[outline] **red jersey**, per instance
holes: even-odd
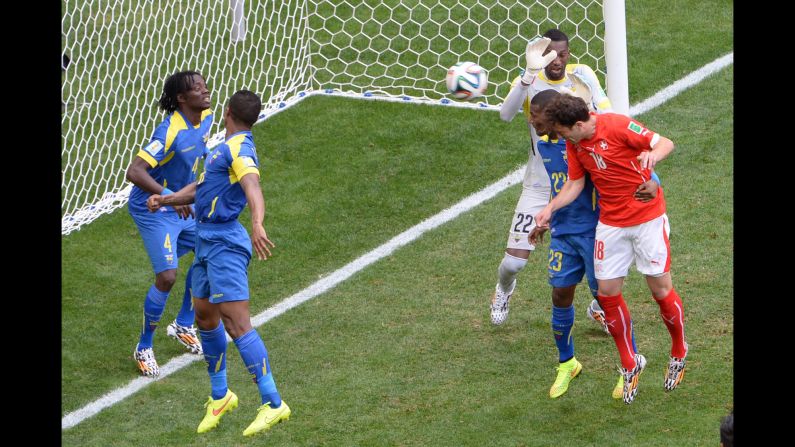
[[[576,180],[584,176],[585,172],[589,173],[599,195],[600,221],[608,225],[619,227],[628,227],[647,222],[665,213],[665,202],[662,188],[658,188],[658,194],[653,200],[644,203],[634,198],[634,193],[640,184],[649,180],[651,175],[651,169],[642,169],[636,157],[643,151],[651,149],[652,143],[658,140],[659,136],[628,116],[611,113],[597,115],[595,135],[587,140],[582,140],[576,144],[567,141],[568,174],[570,179]]]

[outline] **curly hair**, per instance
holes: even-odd
[[[191,89],[194,83],[193,77],[198,76],[205,79],[199,72],[187,70],[175,73],[169,76],[164,83],[163,90],[159,102],[160,109],[168,113],[172,113],[179,108],[177,98],[178,95]]]

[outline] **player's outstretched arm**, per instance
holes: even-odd
[[[570,178],[568,179],[554,199],[551,200],[544,209],[535,216],[536,223],[538,227],[548,227],[553,212],[569,204],[577,198],[584,188],[585,183],[584,176],[574,180]]]
[[[173,206],[188,205],[194,202],[196,190],[196,182],[192,182],[175,193],[165,194],[167,195],[153,194],[147,199],[147,207],[150,212],[154,212],[163,206]],[[193,214],[193,211],[191,207],[186,207],[191,209],[190,213]]]
[[[264,200],[259,182],[259,175],[254,173],[247,173],[240,178],[240,183],[246,196],[247,201],[250,208],[252,223],[252,228],[251,241],[259,260],[266,260],[271,254],[269,247],[276,247],[269,239],[263,225],[265,206]]]
[[[513,86],[500,107],[500,119],[509,123],[520,110],[527,97],[529,86],[522,83],[523,82],[516,81],[514,86]]]

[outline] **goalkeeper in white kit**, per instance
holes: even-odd
[[[516,277],[526,264],[530,254],[536,247],[528,242],[528,236],[536,226],[534,216],[547,205],[550,197],[550,182],[537,148],[539,137],[531,124],[530,101],[535,94],[541,91],[551,89],[583,98],[592,110],[601,113],[612,111],[612,106],[593,70],[585,64],[567,64],[570,56],[568,35],[557,29],[549,29],[542,37],[531,40],[526,47],[526,70],[513,81],[511,89],[500,109],[500,118],[504,121],[511,121],[521,108],[524,113],[532,142],[528,151],[529,159],[525,172],[521,196],[518,200],[510,227],[505,254],[498,268],[498,280],[491,301],[491,322],[498,326],[506,320],[509,310],[509,302],[517,283]],[[595,299],[588,308],[588,316],[599,322],[607,333],[603,313]]]

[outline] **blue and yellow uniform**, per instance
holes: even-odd
[[[147,172],[158,183],[174,192],[195,181],[200,159],[207,154],[206,144],[209,138],[213,119],[212,111],[208,109],[202,113],[200,125],[193,126],[179,110],[173,112],[158,125],[149,143],[136,155],[148,163],[152,169]],[[149,193],[134,185],[128,201],[128,210],[138,227],[154,270],[155,274],[178,267],[178,258],[195,247],[195,222],[193,218],[183,219],[179,217],[172,207],[162,207],[157,213],[150,213],[146,206]]]
[[[197,225],[196,251],[192,287],[194,296],[200,298],[209,297],[211,303],[249,299],[247,268],[252,255],[251,240],[245,228],[238,221],[238,217],[247,204],[247,199],[239,181],[246,174],[255,174],[259,177],[258,161],[251,131],[242,131],[234,134],[207,154],[204,171],[197,182],[195,202]]]
[[[578,284],[582,279],[584,273],[586,275],[592,294],[596,294],[598,288],[594,272],[593,255],[595,231],[599,216],[599,210],[595,188],[589,177],[586,177],[584,189],[572,203],[554,212],[550,222],[550,230],[551,238],[548,264],[549,282],[552,287],[566,287]],[[564,139],[550,140],[547,135],[539,138],[537,147],[550,179],[551,193],[553,198],[560,192],[567,179],[568,165],[566,158],[566,143]]]
[[[548,263],[549,282],[552,287],[566,287],[578,284],[585,274],[592,293],[595,297],[598,287],[594,272],[593,256],[595,231],[599,218],[598,194],[590,177],[586,176],[583,190],[574,201],[554,213],[550,221],[550,230],[551,238]],[[551,195],[553,199],[561,190],[568,178],[568,165],[565,139],[550,140],[548,136],[541,136],[537,146],[538,150],[550,179]],[[658,176],[652,172],[652,180],[660,183]]]

